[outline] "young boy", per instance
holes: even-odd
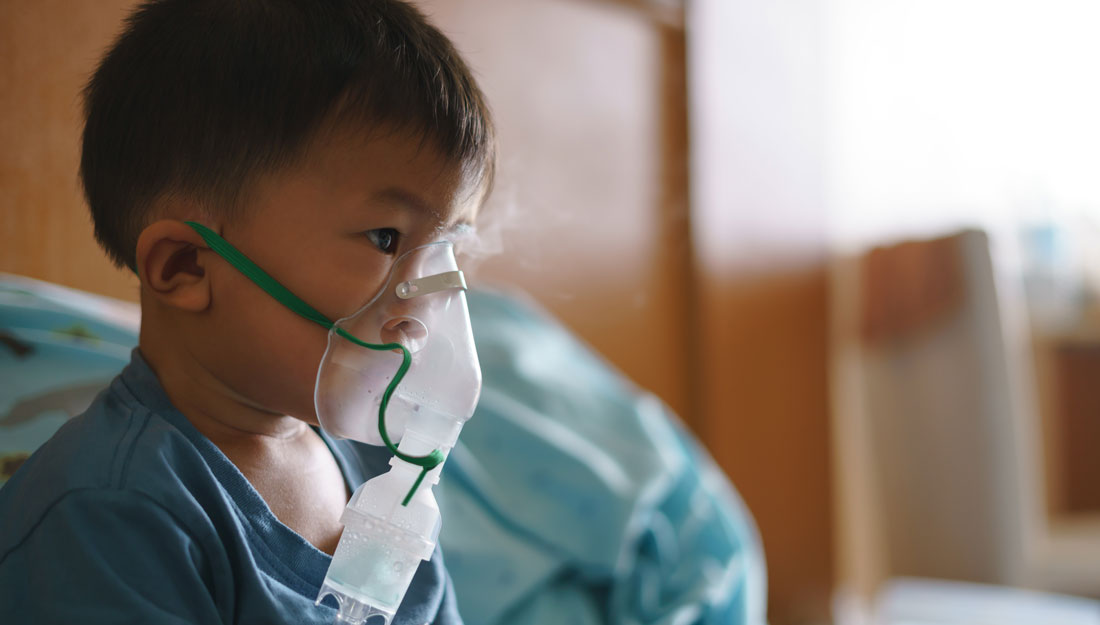
[[[451,43],[414,8],[395,0],[162,0],[141,4],[87,86],[81,174],[99,241],[118,265],[132,268],[141,279],[142,328],[132,362],[84,414],[66,425],[0,490],[0,623],[331,623],[336,613],[331,602],[313,605],[342,530],[339,519],[352,489],[387,469],[388,450],[321,436],[314,407],[314,384],[327,339],[326,331],[285,308],[211,248],[189,221],[211,228],[329,320],[355,312],[380,289],[394,260],[406,250],[447,237],[474,218],[491,185],[495,155],[492,123],[481,92]],[[462,623],[439,551],[418,569],[394,623]]]

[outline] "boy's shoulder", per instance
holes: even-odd
[[[177,427],[136,399],[130,387],[135,382],[123,373],[100,393],[85,412],[67,422],[23,464],[0,491],[0,558],[25,539],[54,508],[66,502],[127,499],[146,507],[173,510],[193,499],[192,487],[208,481],[193,473],[208,471],[199,453]]]
[[[135,399],[126,370],[103,391],[85,412],[69,421],[22,465],[0,491],[0,589],[0,622],[59,622],[72,619],[90,623],[114,622],[124,613],[136,622],[212,623],[232,621],[232,580],[225,552],[202,505],[218,492],[194,470],[206,468],[195,448],[165,415]],[[65,579],[80,579],[80,583],[65,583]]]

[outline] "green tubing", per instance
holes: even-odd
[[[243,274],[278,301],[299,315],[328,329],[333,327],[333,322],[295,295],[241,252],[212,230],[201,224],[189,221],[185,223],[198,232],[211,249],[220,255]]]
[[[398,458],[423,469],[402,502],[402,506],[407,506],[428,472],[444,462],[445,456],[439,448],[424,456],[412,456],[401,452],[389,437],[385,423],[385,413],[390,399],[411,366],[411,355],[406,347],[398,343],[374,344],[363,341],[336,325],[332,321],[295,295],[214,231],[199,223],[189,221],[185,224],[192,228],[202,237],[209,247],[275,299],[305,319],[316,323],[358,346],[377,351],[401,351],[403,359],[401,364],[382,396],[378,415],[379,433],[387,448]]]
[[[385,424],[385,412],[389,402],[397,386],[406,374],[411,364],[411,355],[407,348],[398,343],[378,344],[373,344],[362,341],[342,328],[336,327],[335,331],[340,336],[359,346],[378,351],[387,351],[400,349],[402,356],[402,363],[384,392],[382,396],[379,408],[379,433],[388,449],[401,460],[422,468],[421,472],[403,501],[401,505],[406,506],[413,496],[429,470],[431,470],[442,463],[445,459],[443,452],[437,449],[424,456],[412,456],[403,453],[394,445],[389,437]]]

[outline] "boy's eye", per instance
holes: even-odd
[[[400,233],[396,230],[392,228],[381,228],[367,231],[366,236],[379,250],[387,254],[394,254],[398,247]]]

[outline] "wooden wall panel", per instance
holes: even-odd
[[[92,238],[91,222],[78,182],[80,115],[79,92],[100,56],[115,35],[128,8],[134,3],[130,0],[98,0],[94,2],[74,2],[67,0],[10,0],[0,4],[0,144],[5,148],[0,153],[0,271],[15,273],[130,300],[137,300],[136,277],[111,265]]]
[[[702,421],[699,432],[721,466],[736,485],[756,519],[761,534],[768,566],[769,617],[771,625],[790,625],[822,622],[828,619],[833,580],[831,479],[829,448],[826,325],[827,284],[824,270],[816,266],[749,277],[734,278],[700,277],[700,328],[703,332],[701,393]]]

